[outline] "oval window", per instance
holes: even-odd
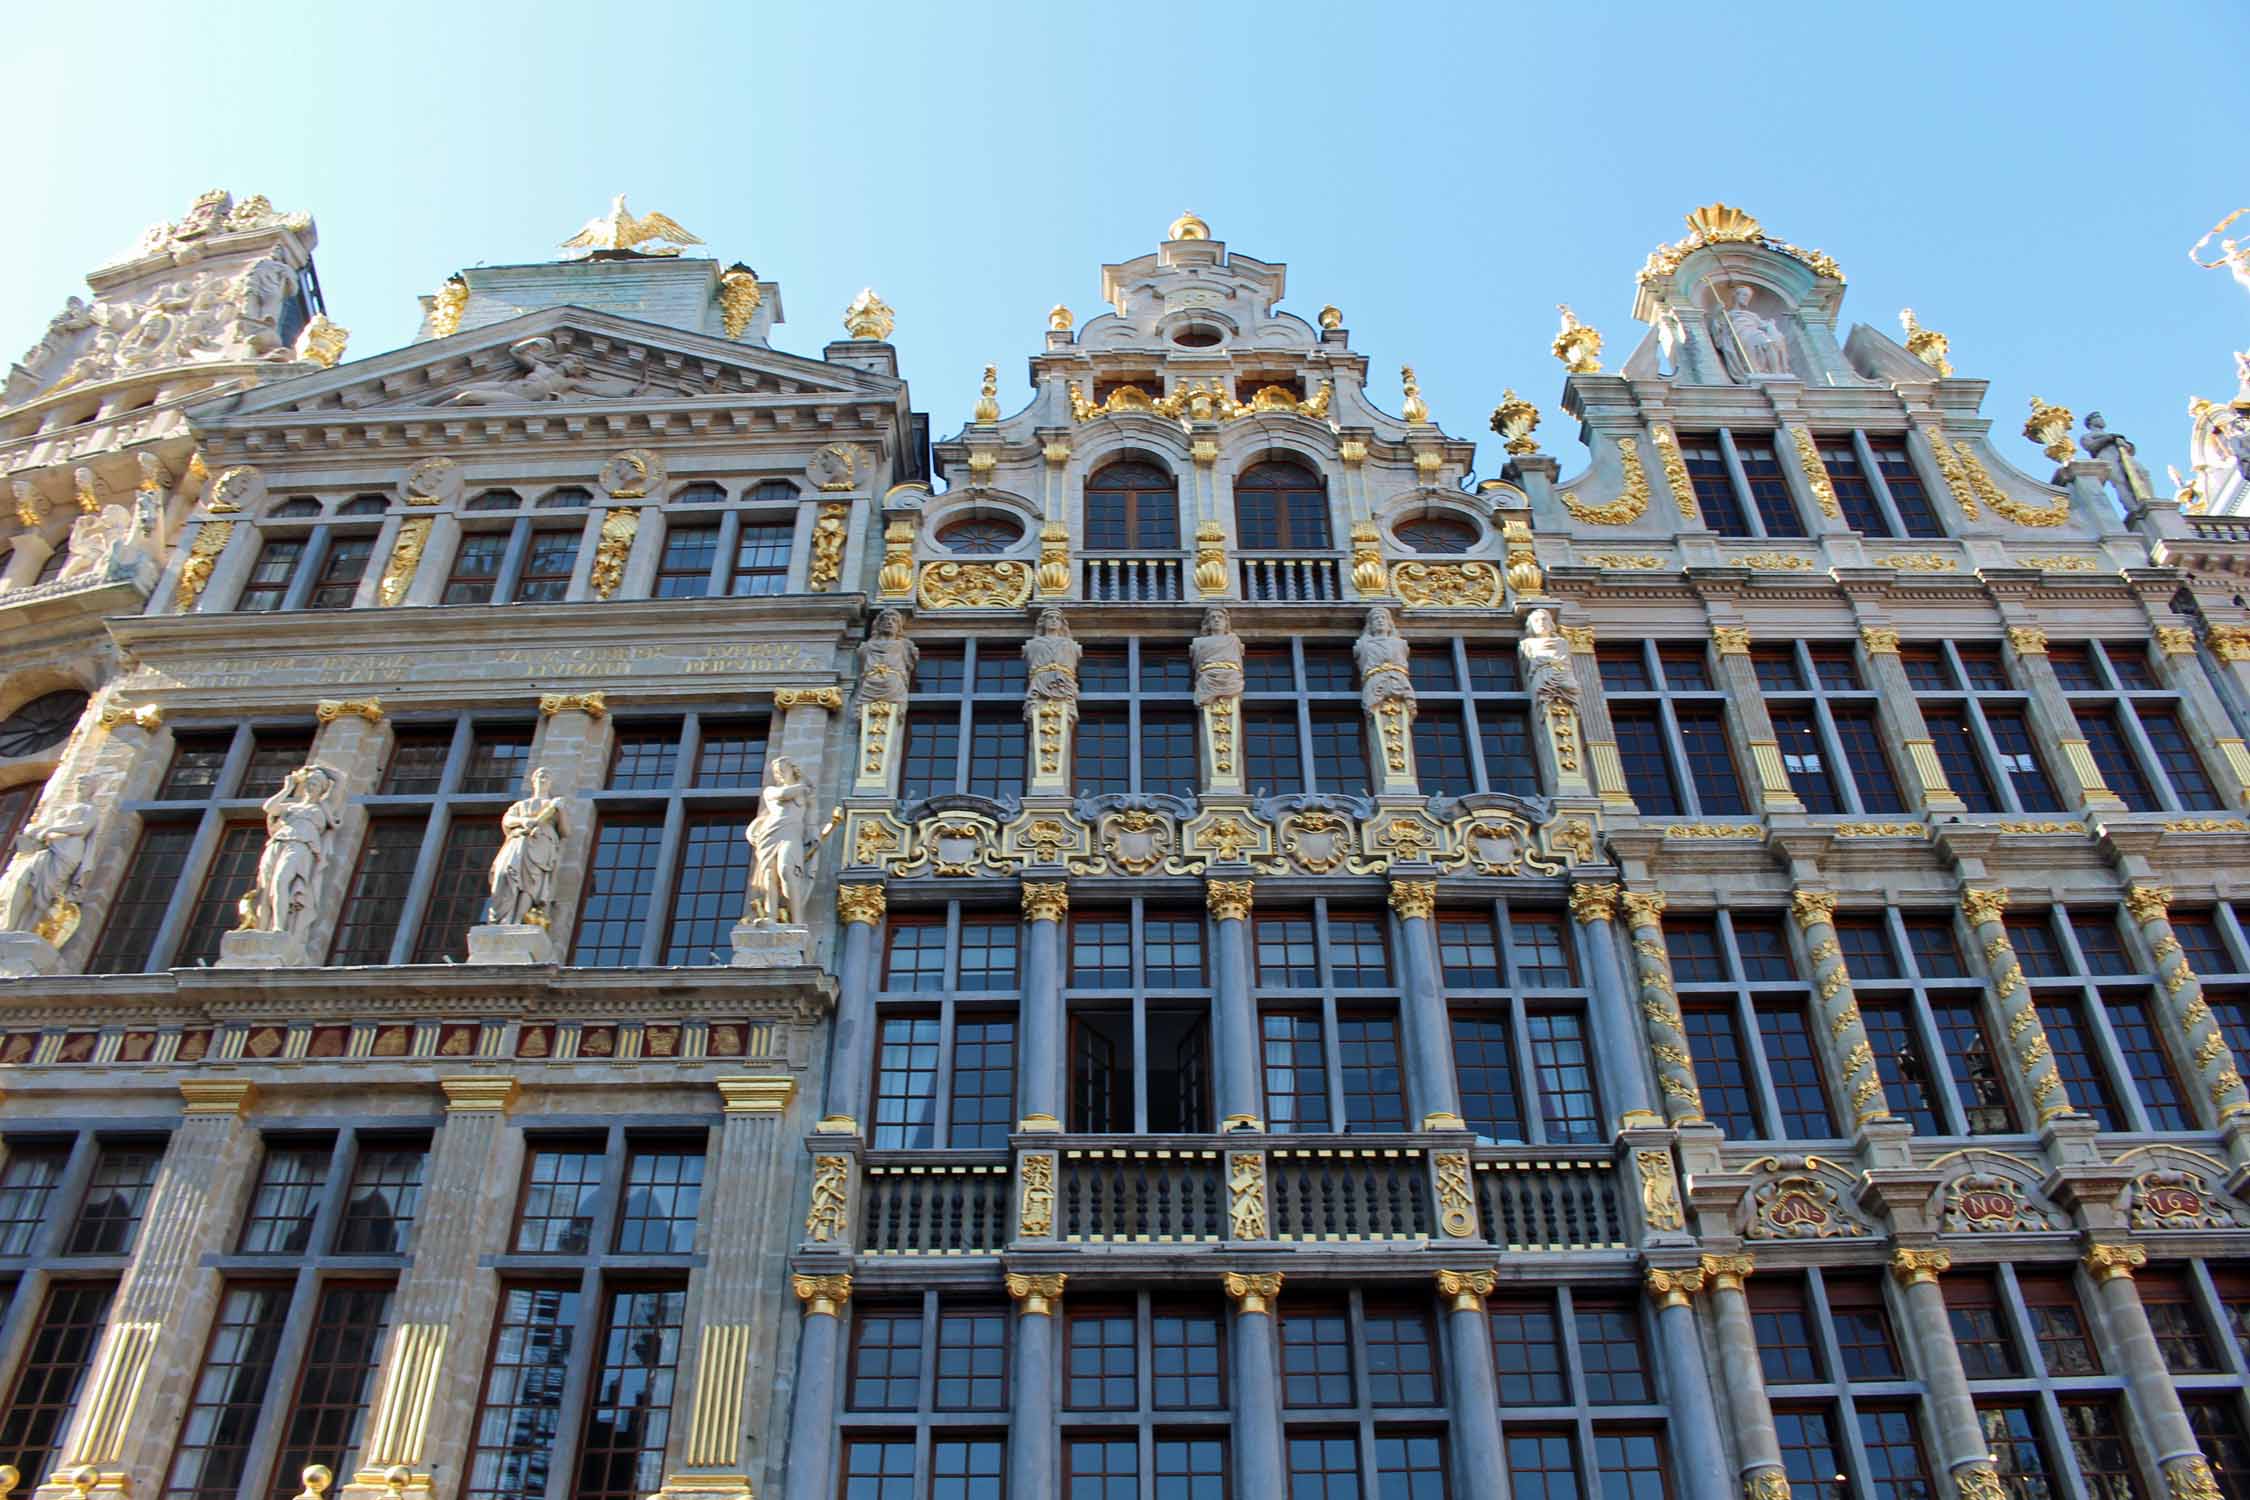
[[[0,757],[14,758],[32,754],[55,745],[68,737],[87,705],[88,695],[75,689],[47,693],[25,704],[0,724]]]
[[[935,538],[941,546],[951,552],[973,555],[988,555],[1000,553],[1020,540],[1024,534],[1023,525],[1007,517],[992,515],[979,515],[958,520],[939,529]]]
[[[1478,542],[1480,533],[1474,525],[1462,520],[1439,516],[1424,516],[1399,524],[1393,533],[1401,543],[1421,553],[1456,554],[1467,552]]]
[[[1180,330],[1172,336],[1172,342],[1177,346],[1187,348],[1209,348],[1219,345],[1223,339],[1222,333],[1214,328],[1202,325],[1191,325]]]

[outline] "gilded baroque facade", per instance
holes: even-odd
[[[2250,913],[2236,863],[2250,839],[2250,534],[2152,490],[2128,440],[2047,401],[1998,426],[1935,329],[1840,328],[1842,267],[1717,204],[1642,265],[1625,360],[1566,307],[1552,348],[1584,457],[1566,478],[1552,415],[1507,389],[1485,454],[1435,425],[1411,367],[1374,373],[1336,309],[1283,311],[1284,276],[1183,215],[1153,252],[1103,269],[1098,312],[1052,311],[1023,409],[1003,413],[993,371],[961,429],[933,445],[900,380],[889,307],[866,291],[817,360],[773,348],[781,289],[619,200],[549,263],[464,270],[428,298],[415,344],[348,364],[317,302],[310,223],[212,195],[111,269],[11,376],[0,425],[19,510],[0,597],[0,804],[19,851],[0,880],[0,1456],[42,1500],[106,1497],[923,1500],[976,1496],[2207,1500],[2250,1494]]]

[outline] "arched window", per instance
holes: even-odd
[[[1473,524],[1458,518],[1434,515],[1424,515],[1401,523],[1393,529],[1398,541],[1420,553],[1433,554],[1456,554],[1468,552],[1478,539],[1480,533]]]
[[[949,552],[971,555],[991,555],[1001,553],[1023,537],[1023,526],[1011,518],[994,515],[980,515],[964,518],[941,527],[936,534],[937,542]]]
[[[1173,477],[1161,467],[1144,461],[1128,460],[1110,464],[1088,479],[1085,488],[1085,547],[1097,551],[1177,549],[1179,542],[1177,489]]]
[[[748,501],[770,503],[788,503],[796,501],[799,494],[798,487],[789,481],[781,479],[767,479],[756,484],[743,498]]]
[[[1323,481],[1310,469],[1294,461],[1273,461],[1254,466],[1235,482],[1238,543],[1244,550],[1314,550],[1331,548],[1328,499]]]
[[[0,723],[0,757],[12,758],[33,754],[63,742],[76,725],[88,702],[88,694],[74,689],[66,689],[45,694],[24,704]]]
[[[299,496],[286,500],[268,512],[268,517],[274,519],[313,517],[321,514],[321,504],[315,497]]]

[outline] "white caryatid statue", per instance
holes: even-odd
[[[32,932],[75,890],[97,815],[82,786],[79,791],[47,806],[16,838],[13,860],[0,877],[0,929],[17,932]]]
[[[1213,608],[1205,611],[1200,632],[1191,642],[1191,659],[1195,670],[1194,701],[1199,706],[1238,700],[1244,691],[1244,648],[1240,637],[1232,632],[1229,614],[1225,609]]]
[[[551,775],[543,766],[530,772],[528,795],[509,806],[502,819],[503,843],[490,868],[490,897],[484,921],[497,925],[548,925],[562,845],[566,832],[564,802],[551,793]]]
[[[1368,611],[1364,628],[1354,645],[1354,658],[1361,677],[1364,707],[1371,713],[1394,701],[1406,704],[1410,713],[1417,699],[1409,673],[1409,646],[1399,634],[1390,609],[1377,605]]]
[[[1040,702],[1076,703],[1079,693],[1077,670],[1084,648],[1073,639],[1061,609],[1042,610],[1035,634],[1021,648],[1027,665],[1027,690],[1026,717],[1030,717]]]
[[[1575,703],[1576,690],[1570,667],[1571,648],[1552,610],[1538,609],[1531,612],[1526,622],[1526,634],[1519,644],[1519,657],[1525,669],[1528,690],[1537,694],[1550,683],[1556,684],[1550,693],[1567,692],[1571,702]]]
[[[1753,375],[1786,375],[1791,373],[1785,338],[1778,324],[1751,309],[1752,287],[1736,285],[1730,303],[1712,317],[1712,338],[1731,376],[1741,382]]]
[[[815,831],[815,788],[792,757],[776,755],[766,767],[759,809],[745,833],[753,853],[747,919],[753,925],[804,926],[819,842],[837,821]]]
[[[866,640],[857,648],[860,671],[856,692],[859,703],[883,703],[903,706],[907,702],[913,670],[918,660],[918,648],[904,635],[904,618],[898,610],[886,608],[875,617]]]
[[[280,932],[301,941],[308,937],[315,915],[313,900],[316,882],[330,855],[334,832],[340,821],[344,801],[342,776],[329,766],[314,762],[291,771],[280,788],[263,803],[269,837],[260,858],[254,887],[241,901],[242,931]]]

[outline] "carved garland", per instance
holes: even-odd
[[[2019,525],[2041,528],[2060,526],[2069,519],[2069,504],[2067,496],[2048,506],[2031,505],[2008,496],[1997,487],[1971,445],[1964,441],[1955,441],[1953,446],[1968,483],[1985,505],[1997,514]]]
[[[1649,499],[1649,483],[1639,454],[1637,441],[1628,435],[1616,439],[1623,480],[1623,490],[1618,499],[1599,506],[1586,505],[1571,491],[1560,492],[1566,508],[1575,519],[1588,524],[1610,526],[1631,524],[1645,514]]]
[[[1679,516],[1684,523],[1698,527],[1702,524],[1690,477],[1673,429],[1667,424],[1652,425],[1651,432],[1668,486],[1671,490]]]

